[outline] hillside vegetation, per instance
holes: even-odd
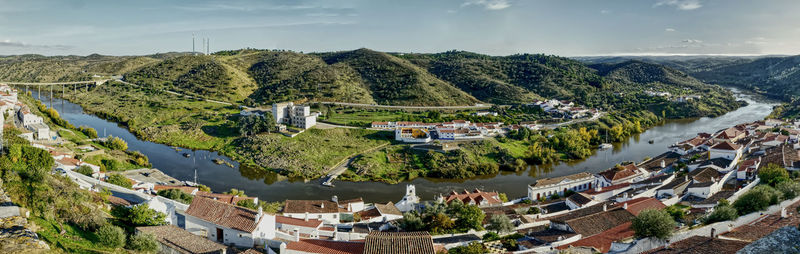
[[[683,88],[690,93],[709,92],[714,95],[727,96],[721,88],[707,85],[679,71],[660,65],[650,65],[643,62],[587,65],[572,59],[542,54],[523,54],[507,56],[491,56],[461,51],[454,51],[432,54],[403,54],[379,52],[367,49],[336,52],[307,54],[289,51],[244,49],[218,52],[212,55],[193,55],[177,53],[122,57],[96,55],[47,57],[35,55],[0,57],[0,80],[17,81],[69,81],[90,79],[92,75],[124,74],[124,80],[155,90],[168,90],[198,97],[251,105],[266,105],[282,101],[331,101],[369,104],[437,106],[470,105],[485,102],[497,104],[529,103],[535,99],[552,98],[574,101],[585,106],[603,108],[628,108],[667,102],[643,101],[637,97],[617,98],[621,92],[640,92],[645,89],[657,89],[676,92]],[[698,110],[697,116],[706,112],[727,110],[712,102],[708,102]]]

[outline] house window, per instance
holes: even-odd
[[[239,238],[242,238],[244,236],[242,234],[238,234]]]
[[[322,217],[322,215],[318,215],[318,219],[321,219]]]

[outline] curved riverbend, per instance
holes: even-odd
[[[333,195],[345,199],[362,197],[368,202],[395,202],[402,197],[406,183],[415,184],[418,195],[425,199],[432,199],[435,195],[455,190],[479,188],[484,190],[504,192],[510,197],[521,197],[527,194],[526,185],[533,183],[537,178],[560,176],[584,171],[599,172],[622,161],[640,161],[647,157],[653,157],[666,151],[668,145],[690,138],[700,132],[711,132],[737,124],[762,119],[770,113],[775,103],[755,100],[748,95],[738,95],[750,104],[716,118],[707,118],[675,120],[653,127],[638,135],[633,136],[621,143],[615,143],[613,149],[597,152],[586,160],[549,165],[532,166],[525,172],[505,173],[462,180],[427,179],[421,178],[395,185],[376,182],[353,182],[337,181],[335,189],[321,186],[318,179],[307,181],[287,178],[274,173],[240,166],[231,159],[212,151],[184,149],[180,151],[168,146],[138,139],[124,128],[114,123],[84,112],[81,106],[53,97],[53,105],[63,118],[76,126],[85,125],[96,129],[100,135],[112,135],[124,139],[128,144],[130,150],[137,150],[147,155],[154,167],[175,178],[182,180],[193,180],[195,167],[197,171],[198,181],[217,191],[225,191],[233,188],[244,190],[246,194],[268,201],[279,201],[289,199],[326,199]],[[223,164],[219,165],[211,161],[217,157],[233,163],[233,168]],[[41,101],[49,106],[50,102],[43,93]],[[188,152],[194,155],[187,158],[182,155]],[[649,144],[648,140],[653,140],[654,144]]]

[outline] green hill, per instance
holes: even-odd
[[[386,53],[363,49],[348,51],[307,54],[289,51],[242,49],[197,56],[184,53],[168,53],[145,56],[128,56],[122,57],[97,55],[48,57],[36,55],[0,57],[0,80],[17,81],[69,81],[90,79],[92,75],[123,74],[126,81],[159,90],[165,89],[210,99],[253,104],[268,104],[281,101],[329,101],[391,105],[471,105],[483,102],[502,104],[528,103],[535,99],[550,98],[570,100],[589,107],[641,109],[645,105],[665,103],[622,94],[654,89],[677,94],[712,92],[710,98],[730,96],[720,88],[708,85],[672,68],[636,61],[603,61],[599,64],[588,65],[572,59],[540,54],[525,54],[506,56],[491,56],[461,51],[454,51],[432,54],[412,54]],[[725,107],[709,102],[707,111],[724,111]],[[734,101],[731,97],[721,101]]]
[[[714,68],[696,70],[691,74],[704,81],[728,85],[732,85],[755,90],[777,98],[788,100],[795,98],[800,97],[800,56],[790,56],[788,57],[768,57],[739,62]]]

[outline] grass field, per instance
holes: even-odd
[[[36,231],[40,238],[49,244],[51,249],[58,250],[62,250],[67,253],[127,253],[127,251],[108,248],[97,244],[98,240],[96,235],[92,232],[85,231],[64,222],[65,230],[65,234],[61,235],[59,223],[38,217],[31,217],[30,220],[36,224],[39,229]]]

